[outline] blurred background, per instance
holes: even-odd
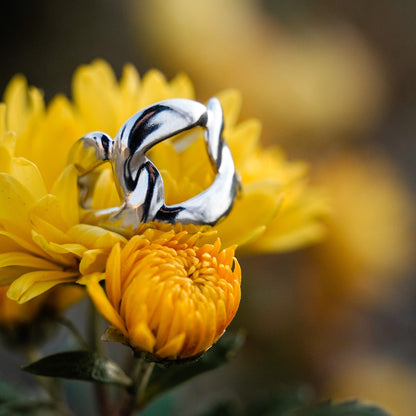
[[[47,101],[60,91],[70,96],[71,78],[76,67],[99,57],[107,60],[119,75],[125,62],[134,63],[141,73],[156,66],[170,78],[179,72],[186,72],[194,82],[198,98],[201,102],[227,86],[237,88],[243,92],[242,119],[257,116],[263,123],[263,144],[281,146],[291,160],[304,159],[310,163],[311,182],[326,190],[332,201],[332,215],[328,220],[328,235],[324,243],[292,253],[241,258],[243,269],[243,300],[233,329],[243,328],[247,333],[246,346],[230,364],[176,390],[169,398],[181,415],[196,415],[208,404],[231,400],[238,407],[286,389],[299,389],[318,398],[339,398],[356,397],[379,404],[397,416],[416,415],[416,328],[415,217],[414,202],[416,190],[416,32],[414,28],[416,5],[412,0],[397,2],[384,0],[361,2],[318,0],[209,0],[118,0],[74,0],[70,2],[16,0],[2,3],[0,86],[1,92],[15,73],[25,73],[30,84],[43,89]],[[0,378],[23,361],[2,350],[9,362],[0,366]],[[72,383],[68,393],[80,395]],[[71,309],[70,316],[77,317],[80,313]]]

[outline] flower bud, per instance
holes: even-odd
[[[210,233],[204,232],[190,233],[177,226],[169,231],[148,228],[142,234],[133,236],[123,248],[118,244],[114,247],[108,259],[105,274],[106,296],[97,280],[92,279],[87,285],[89,293],[98,309],[116,328],[122,332],[127,343],[136,351],[149,353],[159,359],[176,359],[196,356],[206,351],[218,340],[235,315],[240,299],[241,270],[234,256],[234,247],[221,250],[221,244],[219,239],[212,243],[205,243]]]

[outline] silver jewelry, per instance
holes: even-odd
[[[142,223],[154,221],[170,223],[213,225],[229,213],[240,186],[230,149],[222,137],[223,125],[223,117],[220,101],[216,98],[211,98],[206,106],[193,100],[183,99],[174,99],[162,101],[146,108],[132,116],[121,128],[113,141],[107,134],[100,132],[93,132],[84,136],[74,144],[70,154],[70,163],[74,164],[79,174],[80,198],[81,205],[93,216],[95,221],[134,231]],[[173,205],[166,205],[165,200],[163,180],[157,168],[145,155],[154,145],[179,133],[195,127],[204,127],[204,139],[208,155],[216,174],[215,180],[206,190],[184,202]],[[94,169],[106,162],[111,162],[116,184],[122,203],[119,207],[99,210],[92,210],[87,208],[97,175]]]

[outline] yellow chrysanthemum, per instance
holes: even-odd
[[[24,302],[63,282],[75,282],[80,276],[102,271],[111,248],[117,243],[126,244],[126,237],[88,222],[88,217],[79,209],[77,179],[74,167],[67,164],[67,155],[73,143],[87,132],[101,130],[113,137],[121,126],[130,116],[144,107],[164,99],[175,98],[195,98],[192,85],[186,76],[180,75],[168,83],[158,71],[150,71],[141,80],[132,65],[126,66],[118,83],[108,63],[97,61],[91,65],[79,67],[73,79],[73,103],[59,95],[46,107],[38,89],[28,88],[25,79],[17,75],[9,85],[0,108],[0,285],[11,285],[8,294],[13,299]],[[215,228],[225,247],[235,244],[243,245],[247,251],[275,251],[295,248],[319,239],[323,233],[318,219],[325,209],[322,199],[306,186],[304,164],[289,164],[278,151],[265,150],[259,145],[260,125],[254,119],[236,125],[240,106],[240,96],[236,91],[228,90],[218,95],[223,107],[225,118],[225,137],[232,151],[236,166],[243,179],[242,193],[229,216]],[[214,177],[201,137],[184,149],[178,149],[173,142],[165,142],[152,149],[150,156],[164,177],[167,204],[184,200],[206,188]],[[92,208],[114,207],[120,203],[110,169],[102,169],[92,196]]]
[[[237,123],[241,105],[241,96],[238,91],[230,89],[216,95],[222,104],[225,121],[224,136],[232,152],[237,170],[242,177],[243,187],[241,194],[230,214],[215,227],[224,245],[238,244],[244,252],[271,252],[294,249],[321,240],[324,231],[319,218],[327,212],[327,202],[317,191],[306,185],[307,170],[303,162],[292,163],[287,161],[279,148],[265,149],[259,143],[261,126],[258,120],[252,119]],[[129,109],[132,113],[156,101],[175,97],[195,99],[193,88],[188,79],[182,74],[168,84],[159,72],[152,71],[145,75],[141,84],[130,66],[126,68],[118,90],[114,76],[103,62],[99,61],[90,66],[82,67],[76,75],[74,85],[79,87],[79,102],[90,100],[84,107],[90,109],[90,115],[94,122],[88,125],[86,131],[101,130],[113,136],[130,114],[127,110],[124,116],[114,116],[121,113],[125,85],[129,85],[130,93]],[[160,143],[149,152],[149,156],[161,172],[165,186],[166,203],[173,204],[186,200],[207,188],[216,176],[207,155],[201,130],[199,136],[192,131],[186,134],[193,138],[188,142],[182,135],[182,143],[191,143],[188,147],[177,146],[174,140]],[[93,193],[92,208],[107,208],[120,204],[109,170],[104,170],[96,185],[100,192]],[[93,97],[101,102],[97,109]],[[108,91],[114,91],[110,98]]]
[[[90,279],[87,284],[88,291],[97,308],[123,335],[127,343],[137,351],[150,353],[159,359],[172,359],[192,357],[206,351],[222,334],[233,318],[239,306],[241,274],[240,268],[234,256],[234,247],[221,250],[219,240],[209,243],[213,236],[213,232],[203,232],[191,233],[178,226],[158,228],[149,227],[134,237],[121,249],[119,243],[113,248],[107,262],[105,277],[106,295],[99,283],[100,275],[95,279]]]

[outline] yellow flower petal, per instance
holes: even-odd
[[[141,87],[139,104],[140,108],[146,107],[156,102],[170,98],[174,98],[171,91],[165,78],[161,72],[156,70],[150,70],[143,76]]]
[[[110,301],[113,305],[119,305],[121,300],[121,290],[120,269],[121,265],[120,256],[120,245],[118,242],[111,251],[107,262],[107,266],[112,277],[111,279],[106,280],[106,289],[108,297]]]
[[[75,258],[69,253],[61,254],[62,252],[56,244],[57,243],[52,243],[48,241],[44,236],[38,233],[34,230],[32,230],[32,239],[34,243],[38,245],[39,248],[44,252],[43,255],[49,257],[56,263],[62,266],[73,268],[77,266],[77,262]],[[78,269],[78,267],[75,268]]]
[[[21,136],[30,123],[34,121],[35,117],[42,113],[44,108],[43,99],[39,91],[34,88],[28,88],[25,78],[21,75],[17,75],[12,79],[7,88],[4,95],[4,100],[7,106],[6,121],[8,129],[12,130]],[[28,146],[26,150],[31,148],[30,143],[24,143],[22,142],[20,147],[24,150],[24,145],[27,144]],[[24,151],[19,153],[23,156],[25,156]]]
[[[49,104],[45,118],[37,133],[37,137],[33,139],[32,160],[38,167],[42,175],[49,190],[66,166],[69,150],[75,141],[84,134],[79,124],[73,111],[72,106],[68,99],[62,96],[57,96]]]
[[[47,194],[47,190],[43,179],[36,165],[30,161],[26,159],[22,158],[12,158],[10,166],[10,174],[26,187],[32,195],[34,199],[39,199]]]
[[[238,171],[255,151],[258,144],[261,132],[261,123],[255,119],[250,119],[240,124],[227,134],[226,137],[227,142],[232,152],[234,161]],[[242,136],[244,139],[244,144],[241,143]]]
[[[6,231],[0,231],[0,252],[6,252],[12,250],[26,250],[34,254],[42,256],[44,254],[40,248],[35,244],[34,244],[32,240],[29,241],[14,234]]]
[[[0,173],[0,221],[4,222],[7,231],[11,231],[21,237],[23,236],[27,236],[30,229],[30,224],[28,216],[29,209],[34,202],[32,194],[12,176],[4,173]]]
[[[102,209],[120,206],[121,202],[114,180],[113,172],[110,166],[106,167],[108,168],[102,169],[96,182],[96,183],[92,197],[91,204],[91,209]]]
[[[127,337],[127,331],[125,327],[124,323],[120,316],[109,301],[103,289],[100,285],[98,279],[91,278],[87,284],[87,291],[93,302],[98,311],[114,326],[120,330]]]
[[[6,116],[6,106],[4,103],[0,103],[0,141],[6,133],[7,129]]]
[[[105,280],[106,276],[104,273],[99,272],[95,272],[93,273],[81,276],[80,278],[76,280],[76,282],[77,284],[86,286],[88,284],[93,280],[97,281],[95,282],[100,282],[104,280]]]
[[[67,228],[66,223],[62,215],[61,203],[55,195],[48,194],[42,198],[37,201],[33,206],[30,212],[31,222],[42,220],[42,225],[46,222],[49,224],[48,227],[54,227],[56,233],[63,233]],[[63,236],[58,237],[65,239]]]
[[[32,286],[19,298],[18,303],[21,304],[25,303],[44,294],[50,290],[54,288],[59,285],[71,284],[74,280],[73,276],[65,279],[63,276],[59,276],[56,280],[44,281],[34,282]]]
[[[95,131],[105,131],[113,137],[126,119],[121,120],[120,111],[122,104],[121,97],[119,93],[117,83],[113,72],[110,66],[105,62],[101,60],[95,60],[92,65],[86,66],[82,66],[75,72],[73,83],[73,95],[75,103],[81,114],[84,124],[84,132]]]
[[[119,307],[120,309],[120,314],[125,322],[127,329],[133,328],[141,322],[147,319],[148,311],[147,305],[143,300],[147,298],[148,288],[142,283],[144,282],[137,279],[132,279],[128,285],[124,284],[122,288],[123,292],[123,296]],[[143,274],[147,274],[145,270]]]
[[[10,167],[12,158],[12,154],[9,148],[5,144],[1,144],[0,147],[0,172],[6,173],[10,173]]]
[[[69,237],[64,232],[57,228],[49,222],[35,215],[30,216],[33,228],[38,234],[42,235],[49,241],[55,241],[60,244],[64,243],[68,243],[71,241]]]
[[[20,303],[23,303],[45,292],[51,288],[61,283],[74,281],[77,275],[72,272],[58,271],[33,271],[25,274],[21,276],[12,283],[8,291],[8,296],[12,299]]]
[[[174,77],[170,83],[170,88],[172,92],[173,97],[191,99],[195,99],[195,93],[193,85],[189,77],[186,74],[182,73]]]
[[[33,271],[33,269],[29,267],[17,266],[8,266],[0,269],[0,286],[8,286],[15,280],[19,277],[26,273]]]
[[[23,247],[7,235],[0,234],[0,253],[12,251],[22,251]]]
[[[325,228],[318,218],[329,214],[329,205],[324,195],[319,195],[313,190],[307,189],[306,184],[298,181],[298,183],[293,184],[291,193],[288,198],[284,199],[280,209],[273,221],[269,223],[267,228],[261,238],[248,244],[243,250],[254,252],[263,252],[286,251],[293,250],[302,245],[312,244],[321,240],[325,234]]]
[[[8,252],[0,254],[0,268],[8,266],[20,266],[29,267],[34,269],[57,270],[61,270],[61,267],[51,262],[24,252]]]
[[[15,152],[16,142],[17,140],[16,133],[12,131],[7,131],[0,139],[1,145],[5,147],[8,151],[10,155],[10,157],[14,156]],[[8,170],[4,170],[4,172],[8,173]]]
[[[99,272],[104,271],[108,253],[107,253],[101,249],[95,249],[91,250],[88,250],[83,253],[81,261],[79,267],[80,273],[84,275],[89,274],[93,272]]]
[[[77,182],[78,177],[77,172],[74,166],[69,165],[55,183],[52,189],[52,193],[57,197],[62,210],[62,216],[68,228],[69,227],[79,223],[79,215],[78,194],[79,194]]]
[[[160,170],[166,171],[177,180],[180,180],[181,168],[180,158],[177,156],[176,151],[172,143],[168,142],[163,142],[158,144],[157,148],[154,152],[150,151],[149,153],[149,157],[152,161],[158,168]]]
[[[148,352],[152,353],[156,342],[155,338],[153,334],[150,330],[145,322],[141,322],[128,331],[128,336],[132,344],[137,345],[142,345],[142,350]]]
[[[237,121],[240,114],[242,102],[242,95],[240,91],[235,89],[230,88],[216,94],[216,97],[220,100],[226,122],[224,127],[225,129],[225,133],[232,127],[236,124]]]
[[[140,81],[140,77],[136,69],[133,65],[128,64],[124,66],[122,76],[120,82],[120,91],[122,102],[124,106],[124,110],[127,118],[135,113],[140,109],[139,105],[140,87],[141,89]]]
[[[91,225],[83,224],[79,224],[70,228],[67,232],[71,239],[91,249],[105,249],[103,248],[111,249],[116,243],[121,242],[123,243],[127,241],[124,237],[114,232],[104,229],[100,227]]]
[[[226,236],[223,240],[224,246],[237,245],[242,245],[256,237],[273,218],[276,214],[278,207],[278,203],[276,200],[275,184],[264,183],[264,184],[247,185],[244,189],[241,197],[236,199],[234,206],[230,214],[221,222],[215,226],[220,235]],[[242,224],[244,224],[244,230],[242,230]]]
[[[164,357],[175,358],[179,355],[183,347],[185,339],[186,333],[182,333],[174,337],[167,342],[164,346],[156,351],[156,355]]]
[[[72,254],[79,258],[81,258],[83,255],[88,249],[84,246],[80,244],[73,243],[63,244],[58,244],[51,242],[50,245],[54,252],[58,253],[63,254],[71,253]]]
[[[206,188],[214,179],[214,172],[206,150],[205,144],[201,135],[201,137],[191,144],[187,148],[180,156],[181,170],[182,177],[195,178],[193,182],[204,188]],[[207,174],[210,180],[207,183]]]

